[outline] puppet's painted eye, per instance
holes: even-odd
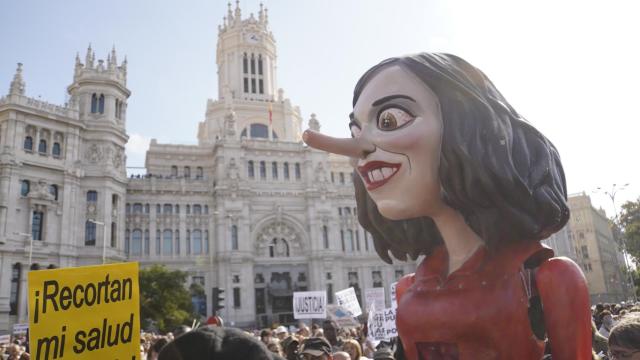
[[[389,131],[394,130],[403,126],[408,123],[414,119],[413,115],[399,108],[388,108],[380,113],[378,117],[378,129],[385,131]]]

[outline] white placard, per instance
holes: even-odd
[[[333,304],[327,304],[327,313],[328,317],[336,322],[338,326],[343,327],[357,327],[361,324],[356,320],[354,319],[350,311],[339,305]]]
[[[11,336],[8,334],[4,335],[0,335],[0,345],[5,344],[9,344]],[[4,354],[0,354],[0,358],[2,355]]]
[[[304,292],[293,292],[293,310],[295,319],[323,319],[327,317],[326,310],[326,291],[308,291]]]
[[[335,293],[336,299],[337,304],[342,306],[353,314],[353,316],[358,316],[362,314],[362,311],[353,287],[352,287],[339,291]]]
[[[27,323],[15,323],[17,324],[13,324],[13,334],[26,334],[28,329],[29,329],[29,324]]]
[[[397,282],[395,282],[390,285],[390,299],[391,307],[395,309],[397,307],[396,290]]]
[[[374,305],[376,309],[385,309],[385,295],[384,288],[380,287],[378,288],[371,288],[365,289],[365,305],[367,309],[371,308],[372,304]]]
[[[389,340],[394,337],[398,336],[396,324],[396,309],[392,308],[387,308],[377,311],[372,309],[369,314],[368,324],[367,327],[369,332],[369,336],[375,340],[381,341],[385,340]]]

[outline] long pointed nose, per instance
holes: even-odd
[[[337,138],[329,136],[310,130],[306,130],[302,136],[305,143],[311,147],[320,150],[326,151],[331,153],[338,154],[353,158],[362,158],[375,150],[375,146],[361,136],[356,138]]]

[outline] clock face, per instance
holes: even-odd
[[[246,41],[250,43],[256,43],[260,41],[260,36],[254,33],[248,33],[246,36]]]

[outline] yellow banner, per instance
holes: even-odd
[[[140,360],[140,334],[138,264],[134,263],[114,264],[50,270],[31,271],[28,275],[29,323],[31,360],[68,359]]]

